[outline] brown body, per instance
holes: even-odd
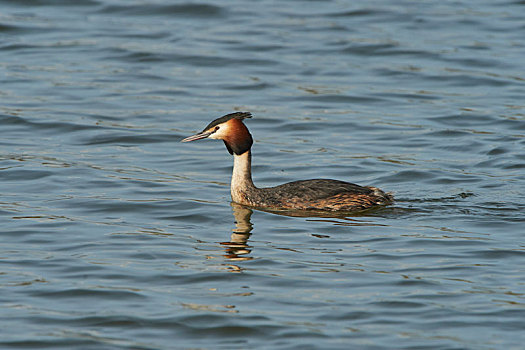
[[[307,210],[336,211],[350,211],[363,210],[380,205],[385,205],[391,203],[392,198],[388,195],[374,187],[363,187],[369,193],[354,193],[350,191],[341,192],[327,197],[317,196],[311,197],[305,196],[303,192],[299,189],[293,191],[282,197],[276,188],[262,188],[252,192],[248,191],[240,193],[237,203],[256,207],[282,209]],[[304,180],[307,181],[316,181],[314,180]],[[294,185],[297,183],[289,183]]]
[[[390,203],[394,200],[392,196],[374,187],[365,187],[342,181],[326,179],[319,179],[296,181],[269,188],[257,188],[253,183],[251,175],[251,153],[250,149],[253,142],[249,131],[241,120],[252,116],[248,113],[233,113],[218,119],[209,124],[202,132],[182,140],[184,142],[205,138],[222,139],[228,150],[234,157],[234,165],[231,186],[232,201],[245,205],[263,208],[326,211],[351,211],[362,210]]]

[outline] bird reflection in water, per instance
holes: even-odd
[[[253,212],[252,210],[245,206],[232,202],[231,204],[235,221],[236,228],[233,231],[229,242],[221,242],[221,245],[226,246],[225,250],[226,254],[223,256],[232,261],[244,261],[253,259],[253,257],[246,256],[251,252],[251,246],[246,243],[251,235],[251,233],[253,226],[250,220]]]
[[[251,221],[253,210],[247,206],[233,202],[230,202],[235,220],[235,228],[231,235],[230,241],[220,243],[225,249],[224,257],[231,262],[252,260],[254,257],[248,256],[251,252],[253,247],[248,244],[248,240],[252,233],[253,225]],[[319,211],[283,210],[270,210],[266,208],[254,208],[257,210],[273,214],[291,217],[303,217],[310,221],[326,222],[342,226],[387,226],[383,224],[371,222],[364,219],[375,211],[371,210],[353,213],[353,217],[349,217],[350,213],[346,213]],[[228,268],[233,272],[240,272],[245,269],[237,265],[228,264]],[[320,237],[319,234],[314,236]]]

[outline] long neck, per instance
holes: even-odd
[[[231,193],[233,201],[242,204],[250,204],[249,195],[252,192],[256,190],[256,188],[253,183],[251,175],[251,151],[249,150],[240,155],[234,154],[234,161],[233,172],[231,182]]]

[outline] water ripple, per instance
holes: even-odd
[[[117,5],[112,5],[104,6],[97,12],[104,14],[116,14],[124,16],[165,16],[170,17],[175,16],[201,18],[212,18],[216,17],[220,18],[225,16],[223,7],[209,4],[192,4],[188,3],[186,4],[169,5],[161,4],[155,4],[141,5],[137,4]]]

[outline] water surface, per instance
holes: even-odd
[[[395,2],[380,0],[357,3],[326,1],[193,2],[92,0],[50,1],[0,1],[0,212],[2,219],[0,242],[0,344],[2,348],[163,349],[264,349],[521,349],[525,340],[524,282],[525,156],[523,1]],[[293,180],[322,177],[376,186],[395,194],[396,204],[356,215],[317,217],[285,216],[230,204],[229,189],[232,160],[221,143],[207,140],[184,145],[178,142],[221,115],[239,110],[253,112],[254,118],[246,122],[254,137],[254,180],[258,186],[270,186]]]

